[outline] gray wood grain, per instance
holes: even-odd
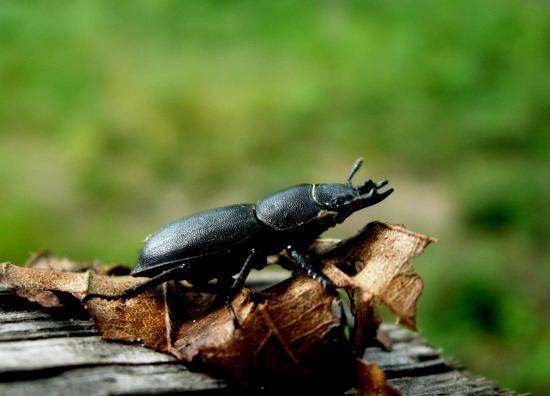
[[[389,353],[378,347],[367,348],[364,359],[370,361],[375,361],[384,371],[391,384],[405,395],[423,396],[428,395],[517,395],[517,392],[502,390],[493,382],[481,377],[476,377],[464,370],[456,361],[442,357],[439,351],[430,346],[419,334],[391,325],[386,324],[381,327],[391,337],[393,344],[393,350]]]
[[[5,395],[30,396],[53,395],[134,395],[138,394],[149,395],[159,395],[188,393],[213,394],[231,394],[231,390],[221,381],[200,373],[192,373],[179,364],[166,364],[132,365],[108,365],[85,367],[76,366],[60,370],[54,370],[37,373],[36,378],[31,379],[14,376],[12,381],[0,382],[0,394]]]
[[[218,395],[243,394],[228,386],[226,382],[201,373],[192,372],[171,356],[153,351],[136,344],[103,341],[89,320],[71,318],[61,312],[46,312],[4,290],[0,287],[0,395],[34,396],[65,395],[123,395],[214,394]],[[516,393],[501,390],[493,383],[483,378],[476,377],[458,367],[456,363],[442,357],[439,351],[429,346],[420,335],[391,325],[382,326],[394,343],[393,352],[387,352],[377,347],[369,347],[365,354],[365,360],[377,362],[385,372],[391,383],[405,395],[512,395]],[[263,273],[257,286],[270,283]],[[351,390],[345,394],[355,394]]]

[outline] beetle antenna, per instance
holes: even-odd
[[[352,186],[352,179],[356,173],[360,168],[363,162],[363,158],[358,158],[355,162],[351,170],[347,179],[347,184],[351,186]]]

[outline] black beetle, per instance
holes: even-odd
[[[345,184],[300,184],[274,193],[252,204],[237,204],[200,212],[173,222],[160,229],[147,239],[131,275],[152,278],[118,295],[110,295],[91,293],[85,296],[83,301],[96,297],[108,299],[132,298],[167,281],[184,279],[198,288],[206,286],[210,280],[216,279],[221,291],[226,289],[225,302],[236,324],[239,323],[229,302],[242,286],[252,268],[262,269],[265,265],[267,256],[286,250],[287,254],[314,279],[331,291],[335,291],[334,283],[304,256],[304,251],[327,229],[343,221],[354,212],[382,201],[392,193],[393,188],[380,193],[379,189],[387,184],[386,179],[376,183],[370,180],[359,186],[353,186],[352,179],[362,164],[362,159],[358,159],[353,166]]]

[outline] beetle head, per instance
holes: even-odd
[[[364,184],[355,186],[352,183],[352,178],[362,165],[363,159],[358,159],[353,166],[345,184],[315,184],[313,190],[313,200],[328,210],[337,212],[341,222],[354,212],[363,208],[374,205],[382,201],[393,192],[393,189],[389,189],[383,192],[379,192],[379,189],[385,186],[389,182],[385,179],[375,183],[371,180],[366,181]]]

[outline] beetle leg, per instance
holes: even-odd
[[[169,269],[150,279],[144,282],[126,290],[121,293],[116,295],[96,293],[90,293],[84,296],[81,301],[83,303],[93,298],[100,298],[108,300],[127,299],[135,297],[169,280],[175,279],[175,274],[180,273],[187,267],[185,263],[179,266]]]
[[[230,288],[234,281],[234,280],[230,275],[225,275],[218,278],[214,289],[206,292],[212,292],[215,294],[215,298],[213,302],[214,307],[220,304],[225,303],[226,296]],[[204,291],[202,288],[199,290]]]
[[[258,252],[253,248],[245,261],[241,269],[230,288],[226,296],[225,300],[225,304],[234,322],[235,328],[240,328],[241,326],[239,321],[231,305],[231,301],[235,296],[239,290],[243,287],[244,283],[250,272],[256,263],[256,259],[260,256]]]
[[[277,257],[277,261],[276,263],[282,267],[284,269],[289,271],[293,271],[296,267],[294,261],[289,258],[288,256],[284,255],[280,255]]]
[[[340,316],[342,325],[348,326],[347,317],[345,311],[343,302],[340,296],[336,291],[336,287],[332,281],[323,273],[314,266],[314,264],[298,251],[291,246],[288,246],[286,250],[291,257],[295,260],[302,269],[306,270],[308,275],[325,287],[329,292],[336,295],[336,299],[340,310]]]
[[[320,283],[328,290],[333,293],[336,293],[336,288],[333,282],[325,275],[319,270],[303,255],[291,246],[288,246],[286,250],[290,257],[292,257],[300,267],[306,271],[308,275]]]

